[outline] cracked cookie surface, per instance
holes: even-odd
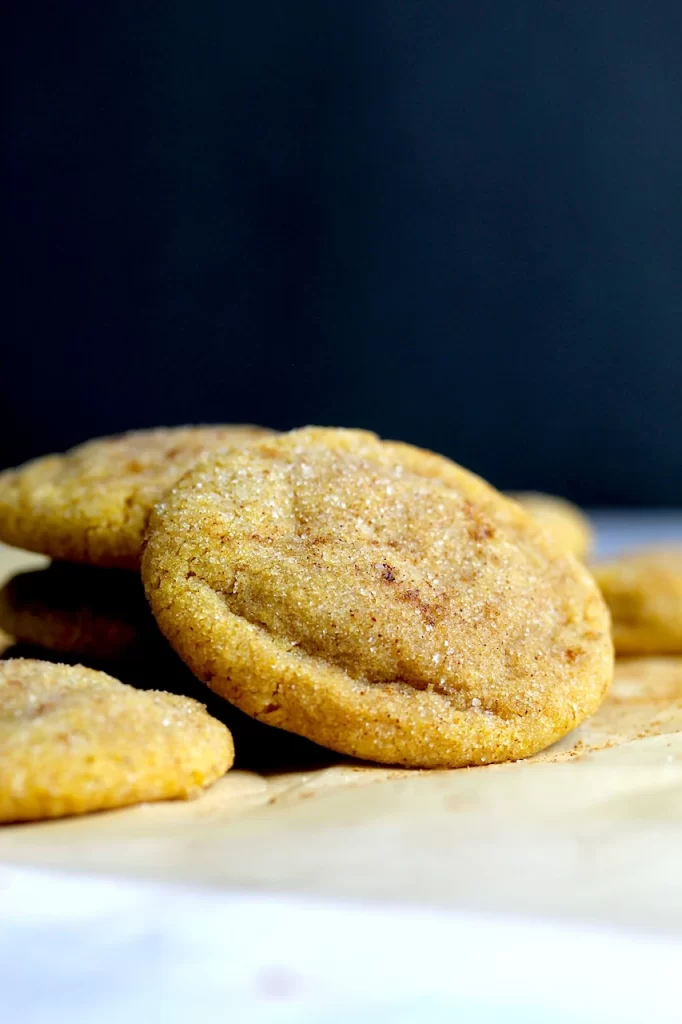
[[[475,476],[443,457],[361,431],[306,428],[256,443],[241,452],[215,455],[188,473],[153,513],[142,562],[143,580],[154,615],[170,643],[199,677],[250,715],[355,757],[410,766],[451,767],[522,758],[552,743],[596,709],[612,678],[613,660],[608,614],[596,585],[584,567],[554,544],[525,511]]]
[[[206,713],[204,706],[191,699],[157,691],[139,691],[100,671],[34,660],[14,659],[0,662],[0,821],[19,821],[66,816],[147,801],[191,797],[223,775],[233,762],[233,743],[228,729]]]
[[[0,541],[57,559],[100,566],[137,569],[145,527],[152,507],[196,461],[208,451],[233,448],[270,433],[266,428],[246,425],[163,428],[92,440],[65,453],[46,456],[0,474]]]

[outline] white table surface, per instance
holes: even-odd
[[[117,1024],[121,1022],[282,1022],[443,1022],[524,1024],[616,1021],[627,1024],[648,1020],[679,1021],[679,968],[682,961],[682,941],[672,939],[427,910],[363,906],[75,877],[61,877],[13,868],[0,870],[0,1019],[37,1024]]]
[[[682,961],[682,936],[657,936],[411,908],[336,903],[66,875],[0,865],[0,1022],[43,1024],[154,1022],[317,1022],[321,1024],[447,1021],[540,1024],[666,1021],[682,1020],[677,979]],[[632,545],[682,540],[682,513],[594,513],[601,555]]]

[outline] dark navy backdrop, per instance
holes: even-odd
[[[281,428],[310,421],[362,425],[444,451],[504,486],[559,490],[587,503],[682,503],[682,6],[672,0],[479,0],[302,0],[296,3],[212,0],[50,4],[13,0],[8,36],[9,105],[2,178],[10,229],[2,311],[0,461],[5,464],[100,433],[162,422],[255,419]]]

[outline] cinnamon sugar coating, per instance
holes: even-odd
[[[161,630],[195,674],[250,715],[357,758],[421,767],[453,767],[522,758],[546,747],[591,714],[601,702],[612,676],[613,656],[607,609],[589,572],[550,538],[525,511],[474,475],[443,457],[361,431],[307,428],[254,443],[242,451],[214,455],[188,473],[153,513],[141,567],[147,595]]]

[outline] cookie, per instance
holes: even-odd
[[[618,654],[682,654],[682,549],[667,549],[659,548],[626,553],[615,559],[593,566],[592,571],[611,611],[615,649]]]
[[[477,477],[444,458],[361,431],[309,428],[257,442],[240,452],[215,455],[186,475],[152,514],[141,568],[146,592],[161,630],[196,675],[251,716],[357,758],[407,766],[451,767],[522,758],[547,746],[588,716],[601,702],[612,676],[613,658],[607,609],[589,572],[570,555],[560,550],[528,514]]]
[[[264,428],[240,425],[226,425],[148,430],[90,441],[65,453],[46,456],[0,474],[0,540],[12,545],[41,553],[56,559],[107,567],[137,569],[146,522],[153,506],[206,451],[224,448],[234,448],[270,433]]]
[[[540,493],[527,492],[508,495],[521,504],[549,532],[562,547],[580,559],[585,559],[593,546],[593,533],[589,520],[577,506],[565,499]]]
[[[132,657],[159,640],[158,630],[149,610],[139,578],[129,571],[109,570],[55,562],[51,567],[17,574],[0,589],[0,628],[15,638],[18,643],[33,645],[58,653],[105,661]]]
[[[19,659],[0,662],[0,822],[62,817],[148,801],[190,797],[220,777],[233,764],[232,737],[226,727],[209,716],[202,705],[190,699],[156,691],[138,691],[105,674],[86,668]]]

